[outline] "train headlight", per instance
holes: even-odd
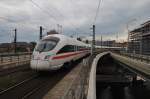
[[[47,55],[47,57],[46,55],[44,59],[48,60],[51,56],[52,55]]]

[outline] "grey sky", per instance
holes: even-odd
[[[71,35],[75,33],[75,32],[80,33],[77,35],[88,36],[92,33],[90,29],[94,20],[96,9],[98,4],[98,0],[32,0],[33,1],[37,3],[42,9],[43,10],[40,9],[31,2],[31,0],[5,0],[0,0],[0,42],[11,42],[13,39],[13,29],[16,28],[18,29],[18,40],[21,41],[36,41],[38,40],[39,32],[39,26],[41,25],[45,28],[45,32],[52,29],[57,29],[57,24],[59,24],[63,25],[63,31],[65,35]],[[104,39],[115,39],[117,32],[119,36],[119,39],[124,40],[126,40],[127,36],[126,29],[126,23],[131,20],[136,18],[138,20],[129,24],[130,29],[132,29],[141,23],[146,21],[149,20],[150,16],[149,9],[150,11],[150,0],[102,0],[102,4],[101,4],[98,16],[96,23],[96,29],[97,39],[99,39],[101,34],[102,36],[103,34]]]

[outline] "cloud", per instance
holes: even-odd
[[[57,24],[59,24],[63,25],[64,34],[67,35],[71,35],[76,33],[80,36],[84,36],[82,35],[88,36],[92,33],[90,29],[93,23],[94,18],[96,10],[98,4],[98,0],[31,0],[38,4],[39,8],[30,0],[0,0],[0,35],[4,35],[0,37],[0,42],[10,42],[12,38],[12,36],[10,35],[8,40],[7,38],[9,34],[13,34],[13,29],[16,28],[18,29],[18,40],[21,41],[36,41],[38,40],[39,32],[39,26],[43,26],[45,28],[45,32],[51,29],[57,29]],[[132,22],[128,25],[131,30],[143,22],[149,20],[150,16],[149,10],[150,8],[150,1],[148,0],[102,0],[101,4],[100,9],[96,23],[96,32],[97,36],[103,35],[104,38],[109,39],[116,39],[116,33],[118,33],[120,39],[125,39],[127,38],[126,27],[127,22],[135,18],[138,20],[136,22]]]

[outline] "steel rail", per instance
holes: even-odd
[[[1,95],[8,92],[8,91],[12,90],[17,87],[22,85],[38,77],[40,75],[33,75],[33,76],[22,81],[10,87],[5,90],[1,91],[0,94]]]

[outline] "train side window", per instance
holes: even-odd
[[[57,54],[69,52],[73,52],[75,49],[74,50],[74,45],[67,45],[65,46],[59,50]]]

